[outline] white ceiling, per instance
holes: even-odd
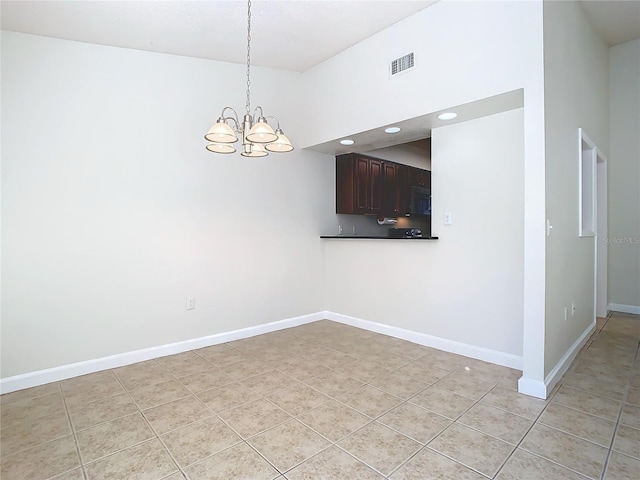
[[[246,0],[171,1],[141,0],[114,1],[76,0],[0,0],[1,29],[90,43],[238,63],[246,63]],[[403,19],[434,4],[439,0],[252,0],[252,64],[302,72]],[[593,27],[610,46],[640,37],[640,0],[579,0]],[[430,135],[430,129],[443,124],[434,113],[396,124],[403,128],[399,134],[387,135],[380,128],[352,136],[360,147],[377,148],[417,140]],[[460,116],[449,124],[523,105],[521,92],[510,93],[455,108]],[[334,141],[314,147],[318,151],[335,154],[353,150]]]
[[[84,42],[238,63],[246,63],[246,4],[244,0],[185,1],[91,1],[58,1],[1,0],[1,29]],[[430,0],[253,0],[252,15],[252,64],[296,71],[304,71],[397,22],[437,2]],[[582,0],[581,4],[594,27],[610,46],[640,37],[640,0]]]
[[[245,0],[188,1],[1,1],[1,29],[83,42],[238,63],[246,63],[246,23],[247,5]],[[302,72],[403,19],[435,3],[435,0],[370,0],[366,1],[332,0],[252,0],[252,64]]]
[[[611,46],[640,38],[640,0],[600,0],[596,1],[592,0],[581,0],[581,5],[593,27],[606,42]]]

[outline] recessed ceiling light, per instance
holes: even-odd
[[[438,119],[445,120],[449,120],[453,119],[457,117],[457,114],[453,112],[446,112],[439,115],[438,114]]]
[[[345,145],[353,145],[355,142],[353,140],[349,139],[345,139],[340,141],[340,144]]]
[[[384,131],[389,134],[392,134],[397,133],[402,130],[401,129],[400,127],[389,127],[384,130]]]

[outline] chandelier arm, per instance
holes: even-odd
[[[233,117],[226,117],[222,120],[224,120],[226,124],[227,119],[228,120],[232,121],[234,124],[234,130],[237,134],[238,133],[241,131],[239,122]]]
[[[274,116],[264,116],[265,119],[272,119],[276,121],[277,129],[280,129],[279,120]]]
[[[264,115],[263,110],[261,106],[257,106],[254,111],[253,118],[256,119],[260,117],[264,117]],[[255,115],[258,112],[258,109],[260,113],[259,117]]]
[[[227,107],[229,106],[223,108],[221,115],[221,117],[224,121],[229,120],[233,120],[236,126],[236,130],[238,128],[240,124],[237,112],[231,107]],[[225,117],[225,113],[227,110],[231,110],[233,112],[233,116]]]

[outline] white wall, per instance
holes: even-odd
[[[231,329],[311,311],[328,304],[329,292],[323,298],[312,293],[319,285],[315,274],[322,266],[314,251],[322,245],[326,261],[329,243],[321,244],[315,235],[334,228],[333,199],[325,194],[333,189],[333,160],[298,150],[278,163],[286,173],[266,164],[234,159],[216,163],[202,148],[201,135],[215,118],[221,105],[244,105],[241,66],[77,44],[10,34],[3,37],[3,95],[6,84],[16,91],[9,106],[3,103],[3,139],[15,136],[3,149],[3,359],[11,359],[2,376]],[[252,83],[254,99],[273,100],[286,131],[300,148],[517,89],[524,89],[524,227],[523,360],[525,377],[539,379],[544,376],[544,100],[541,2],[460,2],[445,0],[370,38],[300,76],[256,68]],[[394,253],[402,243],[364,243],[354,257],[399,259],[396,273],[404,276],[411,250]],[[417,70],[389,82],[387,63],[410,50],[416,51]],[[283,232],[282,209],[285,205],[298,230]],[[184,295],[195,294],[199,306],[192,312],[183,311]],[[474,291],[456,286],[451,298],[473,297]],[[25,179],[27,167],[52,179]],[[260,238],[237,235],[249,224]],[[416,311],[429,299],[407,298]],[[501,341],[517,352],[511,332]],[[429,242],[408,248],[441,248]],[[281,92],[287,92],[293,100],[283,105]],[[231,96],[222,93],[224,87],[237,88]],[[282,179],[304,178],[293,186]],[[49,228],[46,240],[34,234]],[[9,191],[14,171],[19,182]],[[466,255],[458,249],[453,261]],[[384,320],[396,325],[396,315]],[[238,183],[247,187],[238,194]]]
[[[333,158],[300,149],[298,97],[301,75],[258,68],[252,70],[253,103],[261,102],[269,114],[275,114],[298,149],[289,154],[258,159],[214,155],[205,150],[204,134],[226,105],[244,107],[244,70],[243,66],[2,32],[2,377],[242,328],[322,310],[320,234],[333,219]],[[185,296],[196,296],[196,310],[185,311]]]
[[[523,365],[525,377],[539,381],[544,380],[545,231],[544,99],[542,2],[461,2],[444,0],[362,42],[303,74],[308,91],[328,91],[331,96],[306,96],[309,126],[302,139],[303,145],[314,145],[521,88],[524,92],[524,254],[518,261],[524,264],[524,326]],[[398,260],[394,251],[404,245],[360,243],[356,258]],[[416,52],[416,66],[414,71],[389,81],[387,65],[389,61],[410,51]],[[364,314],[375,308],[368,297],[359,299],[356,309]],[[457,285],[451,298],[462,299],[475,292]],[[414,304],[414,311],[418,311],[432,299],[411,297],[406,300]],[[394,315],[385,320],[393,325],[402,322],[400,316]],[[430,329],[434,319],[421,319],[424,330]],[[412,246],[431,252],[437,245]],[[451,329],[438,334],[454,336],[458,334]],[[402,273],[407,264],[401,262],[396,271]],[[457,251],[456,256],[465,258],[465,251]],[[331,243],[327,250],[333,253],[334,247]]]
[[[523,258],[524,201],[523,188],[523,109],[496,115],[433,130],[432,151],[434,234],[441,238],[435,241],[409,241],[365,240],[351,241],[327,240],[324,246],[325,286],[329,310],[516,356],[522,356],[524,267]],[[444,227],[441,220],[445,211],[452,212],[455,224]]]
[[[525,105],[542,95],[541,51],[542,45],[542,5],[537,2],[448,1],[444,0],[378,33],[304,73],[305,82],[311,92],[327,92],[327,95],[309,95],[304,99],[309,108],[308,128],[303,132],[302,145],[315,145],[411,118],[525,87]],[[415,52],[416,65],[412,71],[390,80],[388,69],[391,60],[411,51]]]
[[[609,149],[608,121],[608,48],[593,30],[577,2],[544,2],[545,90],[545,107],[546,205],[547,215],[553,226],[552,234],[547,239],[546,280],[545,375],[550,372],[574,343],[594,322],[594,258],[595,237],[578,237],[578,212],[579,207],[578,184],[578,130],[581,126],[606,157]],[[576,306],[576,315],[564,321],[564,306],[571,307],[572,300]]]
[[[640,314],[640,134],[640,47],[640,39],[610,48],[610,86],[610,124],[611,146],[609,160],[609,245],[609,302],[619,307],[626,306]]]

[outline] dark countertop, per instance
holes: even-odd
[[[382,239],[389,240],[438,240],[438,237],[409,237],[393,238],[386,236],[378,236],[356,235],[321,235],[320,238],[323,239],[374,239],[378,240]]]

